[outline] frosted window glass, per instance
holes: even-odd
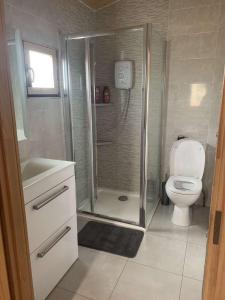
[[[33,72],[32,84],[32,87],[37,88],[54,88],[54,76],[53,63],[53,59],[52,55],[47,54],[31,50],[29,50],[30,69],[31,68]]]

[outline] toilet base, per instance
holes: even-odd
[[[175,205],[174,204],[174,209],[172,219],[172,223],[179,226],[189,226],[191,223],[190,207],[179,207]]]

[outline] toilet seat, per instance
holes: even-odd
[[[171,192],[176,194],[185,195],[196,195],[200,193],[202,189],[202,181],[199,179],[191,177],[179,176],[172,176],[168,179],[167,184],[167,189]]]

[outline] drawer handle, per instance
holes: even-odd
[[[37,254],[37,257],[42,258],[58,243],[71,229],[71,227],[67,226],[63,232],[59,234],[57,238],[49,245],[42,251]]]
[[[61,190],[50,196],[50,197],[43,201],[35,205],[33,205],[33,209],[35,210],[39,210],[41,208],[46,205],[60,195],[69,189],[69,187],[68,186],[64,186]]]

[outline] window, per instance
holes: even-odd
[[[26,69],[27,91],[28,96],[57,96],[59,93],[59,88],[57,72],[57,50],[35,44],[26,42],[24,42],[25,59]]]

